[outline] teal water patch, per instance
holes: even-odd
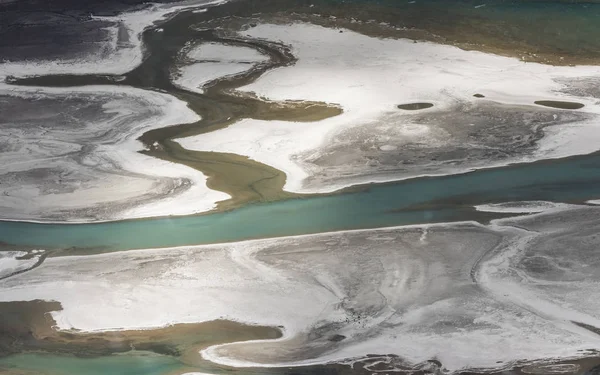
[[[583,55],[600,52],[600,22],[597,21],[600,16],[600,4],[591,2],[565,1],[527,1],[475,0],[470,2],[485,6],[476,8],[472,6],[469,10],[469,16],[481,18],[486,22],[503,25],[494,29],[500,36],[508,39],[523,40],[532,45],[542,48],[549,48],[558,52],[574,55]]]
[[[600,153],[587,156],[486,170],[444,177],[422,178],[389,184],[375,185],[358,192],[253,205],[227,212],[206,215],[90,224],[42,224],[18,222],[0,222],[0,241],[5,243],[49,248],[99,248],[104,251],[165,247],[223,242],[351,229],[366,228],[469,219],[464,216],[465,206],[487,203],[512,201],[543,200],[559,202],[578,202],[600,197]]]
[[[510,40],[521,41],[541,49],[548,49],[555,52],[575,55],[597,54],[600,50],[600,4],[595,2],[571,0],[556,1],[526,0],[401,0],[322,0],[327,3],[340,4],[377,5],[413,13],[416,15],[407,20],[410,26],[425,29],[433,23],[437,23],[441,28],[445,25],[449,30],[469,24],[473,25],[483,34],[492,35],[500,40]]]
[[[21,354],[0,358],[0,373],[16,371],[20,374],[56,375],[164,375],[179,370],[183,370],[184,366],[174,358],[149,353],[131,352],[124,355],[117,355],[94,358],[79,358],[72,356],[64,356],[45,354]]]

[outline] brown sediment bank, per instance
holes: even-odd
[[[278,328],[248,325],[222,320],[201,323],[179,324],[157,329],[113,331],[85,333],[73,331],[56,331],[55,322],[49,313],[61,310],[61,303],[36,300],[23,302],[0,302],[0,357],[20,353],[45,353],[57,355],[73,355],[84,359],[134,351],[148,351],[176,357],[188,368],[176,371],[173,375],[201,370],[216,373],[228,372],[256,375],[363,375],[386,372],[400,375],[437,374],[443,371],[443,364],[435,359],[416,364],[407,362],[398,356],[370,354],[364,357],[337,363],[296,367],[283,367],[229,368],[207,362],[199,355],[199,351],[209,346],[232,342],[281,338],[281,332]],[[460,375],[478,375],[500,373],[505,375],[548,374],[552,368],[574,370],[560,373],[579,374],[596,374],[600,365],[600,358],[595,351],[582,352],[582,358],[561,360],[551,359],[536,361],[519,361],[515,363],[499,364],[497,369],[463,370]],[[17,369],[0,369],[3,374],[26,374],[35,373]]]
[[[175,139],[202,134],[223,128],[244,118],[251,118],[261,120],[278,120],[298,122],[298,126],[302,126],[302,122],[317,121],[340,114],[342,110],[338,106],[322,103],[297,101],[272,102],[259,99],[250,95],[242,95],[230,94],[231,90],[249,83],[263,73],[266,67],[260,67],[257,71],[217,81],[205,91],[205,95],[213,101],[214,107],[195,108],[194,102],[188,93],[182,94],[193,109],[203,117],[196,123],[156,129],[145,133],[140,139],[148,147],[142,153],[165,160],[186,165],[200,171],[207,176],[207,187],[227,193],[232,198],[218,203],[218,210],[231,209],[248,203],[260,201],[271,201],[296,197],[301,195],[283,191],[286,179],[285,173],[275,168],[240,155],[227,153],[194,151],[183,148]],[[277,58],[271,67],[288,62]]]
[[[286,178],[285,173],[272,167],[235,154],[212,152],[201,152],[188,150],[180,146],[174,139],[210,132],[227,126],[245,118],[264,120],[281,120],[301,123],[321,120],[343,113],[340,107],[319,102],[301,101],[269,101],[258,98],[253,95],[233,92],[239,87],[249,84],[269,69],[291,64],[296,60],[285,46],[272,43],[222,37],[214,37],[213,41],[254,48],[269,55],[270,59],[268,63],[260,64],[247,72],[214,81],[207,86],[200,100],[197,95],[178,89],[174,90],[176,95],[187,102],[191,108],[203,117],[196,123],[156,129],[145,133],[139,138],[148,148],[142,153],[162,159],[187,165],[200,171],[207,176],[207,186],[212,189],[222,191],[230,195],[230,199],[218,203],[218,210],[235,208],[247,203],[259,201],[270,201],[291,198],[299,195],[282,191]]]
[[[200,323],[180,324],[159,328],[143,330],[130,330],[87,333],[59,331],[54,328],[56,323],[49,313],[62,310],[60,303],[35,300],[23,302],[0,302],[0,356],[26,352],[43,352],[61,354],[68,354],[84,357],[101,356],[138,350],[149,351],[178,357],[184,355],[191,359],[189,350],[194,349],[197,356],[198,350],[213,345],[229,342],[280,338],[282,333],[278,328],[248,325],[230,321],[220,320]]]
[[[247,203],[259,201],[270,201],[291,198],[299,195],[282,191],[286,178],[285,173],[272,167],[235,154],[191,151],[180,146],[174,139],[210,132],[227,126],[245,118],[264,120],[281,120],[301,123],[321,120],[343,113],[340,107],[319,102],[301,101],[267,101],[250,94],[235,92],[237,88],[249,84],[269,69],[291,64],[296,60],[286,47],[275,43],[241,39],[213,35],[206,39],[227,44],[253,48],[271,57],[267,63],[259,64],[249,71],[232,76],[216,80],[208,84],[203,95],[198,95],[179,89],[174,89],[174,94],[187,102],[190,107],[202,117],[198,122],[152,130],[139,137],[148,149],[142,153],[162,159],[187,165],[200,171],[207,176],[207,186],[212,189],[222,191],[230,195],[230,199],[218,203],[218,210],[235,208]]]

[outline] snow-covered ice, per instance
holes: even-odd
[[[289,44],[298,60],[294,65],[271,70],[240,90],[275,100],[311,100],[342,105],[344,114],[317,122],[305,123],[244,119],[224,129],[179,140],[188,149],[241,154],[284,171],[287,175],[286,190],[305,193],[333,191],[354,184],[395,180],[423,175],[436,175],[458,173],[478,168],[593,152],[597,150],[600,139],[597,116],[600,110],[597,97],[568,95],[559,81],[597,76],[600,68],[591,66],[559,67],[523,62],[516,59],[426,42],[414,43],[410,40],[373,38],[347,30],[342,33],[338,30],[303,23],[284,25],[260,24],[241,33],[246,36]],[[553,109],[533,104],[539,100],[575,101],[586,106],[576,111]],[[396,105],[416,102],[432,103],[433,107],[415,111],[399,110]],[[486,128],[499,128],[489,136]],[[536,140],[542,127],[545,137]],[[475,93],[483,94],[486,98],[474,98]]]

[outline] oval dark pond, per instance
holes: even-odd
[[[400,109],[407,110],[419,110],[428,108],[433,107],[433,103],[418,102],[420,103],[411,103],[398,105],[399,110]]]
[[[534,102],[535,104],[544,106],[549,107],[561,109],[579,109],[585,106],[583,104],[575,102],[558,101],[546,100],[542,100],[540,101],[536,101]]]

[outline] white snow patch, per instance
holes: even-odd
[[[475,206],[476,211],[502,213],[538,213],[556,209],[562,209],[574,206],[562,203],[557,203],[545,201],[526,201],[524,202],[510,202],[502,203],[484,204]]]
[[[244,72],[251,69],[251,65],[239,63],[217,62],[201,62],[179,68],[177,76],[173,78],[173,83],[179,87],[198,93],[203,93],[204,91],[201,87],[214,80]]]
[[[132,88],[111,86],[89,86],[74,88],[42,88],[13,86],[0,84],[0,91],[10,95],[29,98],[71,95],[114,95],[116,100],[107,102],[104,106],[105,113],[113,115],[107,121],[93,124],[93,131],[110,130],[128,118],[136,109],[131,107],[120,97],[124,95],[141,100],[151,110],[148,116],[135,123],[127,122],[126,130],[108,132],[112,137],[96,145],[91,155],[87,155],[82,163],[97,169],[105,169],[115,174],[115,179],[101,180],[90,186],[82,186],[71,193],[61,194],[39,195],[36,189],[23,189],[12,191],[9,196],[0,196],[0,203],[5,207],[12,207],[11,211],[21,213],[18,219],[25,220],[38,220],[37,211],[41,207],[62,209],[90,207],[100,203],[130,199],[146,194],[153,186],[154,177],[166,177],[182,182],[189,179],[191,187],[177,194],[120,212],[110,219],[114,220],[157,216],[182,215],[203,212],[215,208],[216,202],[230,198],[228,194],[209,189],[206,185],[206,178],[201,172],[183,165],[169,162],[141,154],[142,144],[136,139],[150,129],[183,123],[187,123],[199,120],[199,116],[187,107],[185,102],[166,94]],[[41,167],[56,158],[45,160],[36,158],[31,145],[15,155],[7,155],[2,166],[3,172],[25,170],[32,166]],[[68,137],[75,137],[71,142],[81,142],[81,137],[85,138],[85,127],[83,133],[63,134],[63,140],[68,143]],[[119,176],[120,169],[134,174],[126,176]],[[85,218],[70,218],[70,221],[89,221]],[[56,147],[65,147],[61,143]],[[17,217],[6,217],[11,220]]]
[[[26,256],[28,253],[24,251],[10,251],[0,252],[0,278],[2,278],[12,274],[15,272],[26,269],[34,265],[38,260],[41,253],[36,250],[34,250],[30,253],[39,254],[28,259],[16,259],[18,258]],[[42,252],[44,250],[39,250]]]
[[[252,37],[279,41],[291,45],[292,51],[299,59],[295,65],[272,70],[242,89],[273,100],[309,100],[338,104],[343,107],[344,113],[335,117],[312,123],[301,123],[244,119],[224,129],[206,134],[180,139],[180,144],[189,149],[241,154],[284,171],[287,176],[285,190],[304,193],[330,192],[347,186],[348,182],[308,188],[304,186],[303,181],[321,167],[304,162],[297,156],[301,154],[319,155],[320,147],[335,141],[335,135],[344,129],[361,124],[367,126],[396,108],[398,104],[425,101],[435,103],[433,109],[447,109],[459,102],[473,101],[473,92],[485,94],[486,100],[504,104],[531,105],[539,99],[577,101],[586,105],[579,112],[600,114],[600,106],[595,99],[569,96],[555,92],[562,87],[553,80],[560,78],[596,76],[600,74],[600,67],[592,66],[560,67],[522,62],[516,59],[473,51],[465,51],[455,47],[425,42],[415,43],[409,40],[383,39],[369,37],[347,30],[340,34],[338,30],[307,24],[297,23],[289,25],[262,24],[248,30],[244,34]],[[545,129],[547,136],[541,141],[537,152],[526,160],[497,161],[496,166],[517,162],[584,154],[597,150],[600,139],[599,124],[594,121]],[[381,182],[390,180],[380,176],[364,178],[360,183]]]
[[[215,60],[233,62],[251,62],[255,63],[262,62],[268,59],[267,56],[252,48],[239,46],[216,43],[202,43],[191,50],[187,55],[188,58],[198,60]]]
[[[268,57],[251,48],[238,46],[220,44],[216,43],[202,43],[194,48],[186,54],[186,58],[192,60],[197,60],[194,63],[181,66],[177,69],[172,79],[174,84],[182,88],[199,93],[203,92],[202,87],[206,84],[216,79],[233,75],[247,71],[253,68],[257,64],[268,60]]]

